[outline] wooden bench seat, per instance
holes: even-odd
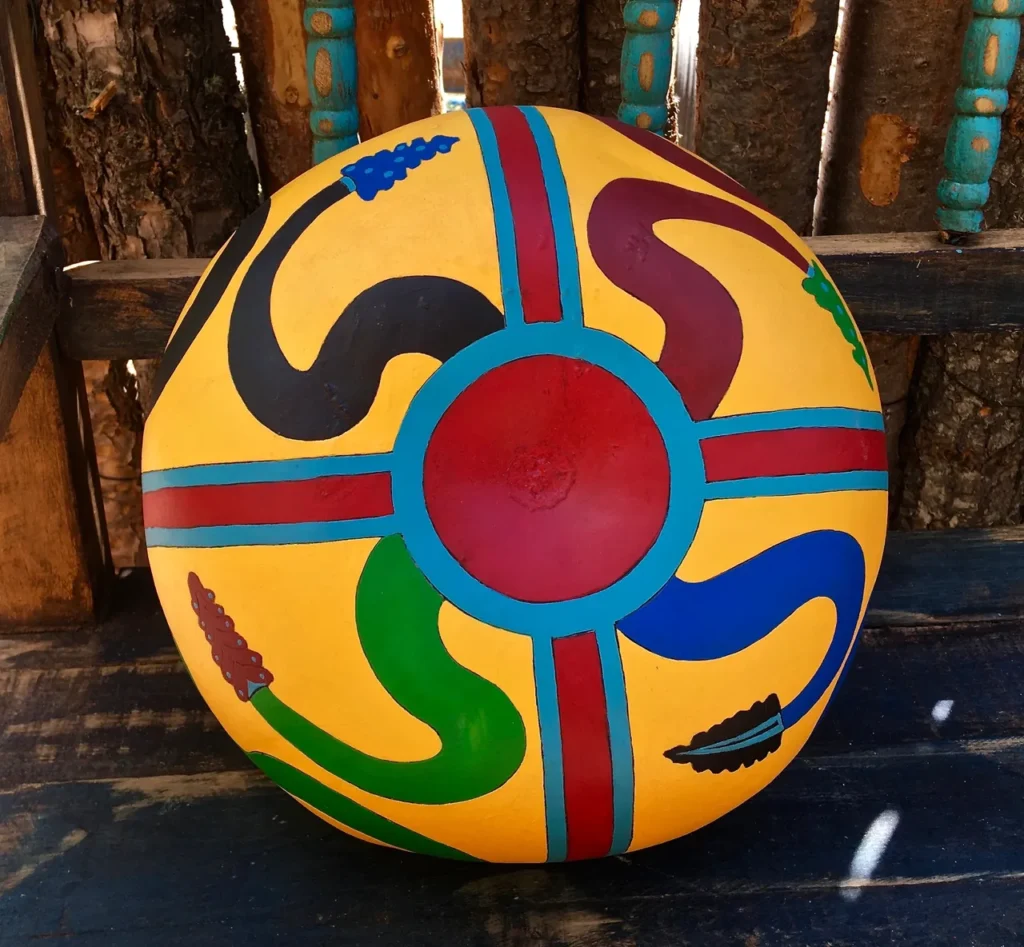
[[[399,947],[540,944],[597,947],[700,944],[766,947],[776,944],[1017,944],[1024,929],[1024,705],[1020,674],[1024,653],[1024,622],[1018,620],[868,630],[839,697],[800,757],[774,784],[743,807],[695,835],[650,851],[597,862],[548,868],[457,865],[375,848],[336,832],[260,777],[208,712],[178,658],[145,570],[118,581],[117,605],[105,623],[78,631],[0,634],[0,945],[48,942],[88,945],[375,944]],[[850,881],[851,863],[868,830],[882,815],[893,832],[869,881]],[[914,570],[919,554],[903,550],[901,568]]]

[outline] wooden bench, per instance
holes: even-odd
[[[211,717],[179,660],[144,570],[119,579],[115,607],[105,623],[72,631],[5,634],[0,639],[0,939],[4,947],[51,941],[87,945],[353,944],[410,945],[618,945],[929,944],[1015,945],[1024,931],[1024,698],[1019,678],[1024,654],[1024,621],[1006,617],[1021,608],[1018,536],[935,537],[926,542],[894,541],[868,624],[890,623],[867,631],[837,700],[803,752],[775,783],[737,811],[690,837],[655,849],[597,862],[555,867],[469,866],[379,849],[340,834],[262,778]],[[909,622],[954,619],[962,607],[971,621],[922,627]]]

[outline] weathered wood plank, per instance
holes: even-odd
[[[1019,817],[1020,747],[985,754],[925,755],[827,768],[797,763],[755,800],[696,835],[647,852],[598,862],[547,868],[479,866],[439,862],[372,847],[342,835],[266,784],[241,774],[42,786],[0,797],[9,851],[0,857],[6,890],[0,900],[0,943],[15,946],[50,938],[81,945],[222,945],[225,941],[270,944],[496,947],[591,945],[595,947],[682,947],[686,945],[865,945],[883,942],[903,945],[1016,944],[1024,922],[1024,838]],[[851,859],[867,828],[884,811],[900,819],[870,886],[843,889]]]
[[[53,328],[63,297],[60,269],[62,265],[59,239],[53,227],[42,217],[0,217],[0,440],[4,436],[20,398],[24,386]]]
[[[1024,326],[1024,229],[984,234],[966,247],[943,246],[933,234],[846,236],[812,238],[809,242],[840,287],[863,330],[914,333],[940,333],[962,330],[985,330]],[[63,350],[77,359],[155,357],[161,354],[174,323],[209,260],[147,260],[90,264],[70,270],[72,306],[62,317],[58,329]]]
[[[0,446],[0,497],[17,499],[0,503],[0,622],[74,622],[91,618],[104,586],[109,558],[100,502],[80,365],[65,360],[52,340],[40,353]],[[0,107],[0,151],[16,143],[16,155],[7,150],[0,157],[0,215],[42,213],[41,203],[52,195],[41,101],[26,2],[0,4],[0,64],[7,90],[20,89]]]
[[[990,621],[1024,616],[1024,527],[1007,528],[890,532],[882,568],[869,611],[868,622],[875,625],[918,625],[956,621]]]
[[[1023,641],[1018,624],[990,634],[927,635],[909,643],[904,635],[869,635],[837,700],[806,751],[778,780],[745,806],[694,836],[646,852],[574,866],[543,869],[445,863],[366,846],[325,825],[226,752],[218,769],[205,770],[183,727],[148,734],[178,753],[179,768],[155,765],[152,745],[125,743],[124,728],[103,728],[30,780],[6,780],[0,793],[0,945],[55,937],[82,945],[219,944],[230,926],[233,938],[259,943],[508,946],[585,944],[606,947],[682,947],[687,944],[860,945],[879,941],[906,944],[1010,944],[1024,926],[1024,824],[1020,817],[1020,773],[1024,764],[1024,698],[1015,678]],[[124,689],[116,673],[128,663],[148,668],[167,645],[159,621],[146,620],[145,588],[138,582],[136,604],[101,630],[0,639],[0,665],[20,683],[39,671],[91,670],[88,690],[124,720],[160,709],[165,693]],[[884,812],[898,823],[870,882],[858,889],[848,881],[851,860],[869,827]],[[0,733],[0,774],[23,747],[21,721],[5,718]],[[62,697],[52,687],[31,689],[26,703],[38,709]],[[935,723],[930,713],[937,699],[954,701],[948,720]],[[119,762],[117,771],[100,776],[102,757]],[[179,669],[180,692],[194,688]]]
[[[218,726],[196,727],[191,718],[206,712],[176,656],[144,569],[118,582],[121,605],[104,625],[79,631],[0,637],[0,945],[57,937],[81,945],[221,944],[228,926],[234,938],[260,944],[453,945],[465,947],[588,944],[603,947],[682,947],[688,945],[874,944],[883,928],[888,942],[925,945],[1013,943],[1024,924],[1024,823],[1020,818],[1020,774],[1024,767],[1024,698],[1017,676],[1024,646],[1020,623],[941,632],[868,633],[838,698],[800,758],[749,804],[692,837],[632,856],[550,869],[476,866],[434,861],[368,846],[331,829],[256,774]],[[884,811],[898,824],[870,883],[858,889],[848,882],[851,859],[872,822]],[[938,700],[953,702],[947,719],[936,722],[931,711]]]
[[[117,582],[117,607],[103,625],[77,631],[0,635],[0,793],[27,784],[134,777],[145,778],[247,769],[245,758],[214,721],[184,669],[162,617],[147,569]],[[804,752],[809,757],[872,753],[876,747],[912,747],[929,743],[937,737],[964,746],[990,736],[994,725],[1003,737],[1024,739],[1024,701],[1014,669],[1024,663],[1024,640],[1019,623],[960,626],[948,633],[933,628],[867,632],[838,698]],[[938,700],[953,701],[955,711],[940,725],[930,715]]]

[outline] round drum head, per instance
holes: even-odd
[[[386,134],[318,166],[278,192],[238,229],[201,279],[167,348],[144,444],[145,526],[151,564],[167,619],[196,684],[225,728],[266,774],[309,808],[351,834],[398,848],[458,858],[529,863],[589,858],[644,848],[698,829],[769,784],[805,743],[848,663],[880,560],[886,525],[886,443],[873,372],[848,308],[809,248],[730,177],[648,132],[562,110],[510,107],[451,113]]]

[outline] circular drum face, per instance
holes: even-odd
[[[835,286],[806,245],[728,176],[648,132],[567,111],[511,107],[452,113],[389,133],[316,167],[277,193],[241,226],[201,279],[167,348],[144,444],[145,527],[151,563],[166,618],[197,686],[229,733],[269,777],[319,815],[353,835],[399,848],[457,858],[528,862],[589,858],[644,848],[698,829],[769,784],[805,743],[847,666],[880,560],[886,525],[886,449],[878,396],[863,342]]]

